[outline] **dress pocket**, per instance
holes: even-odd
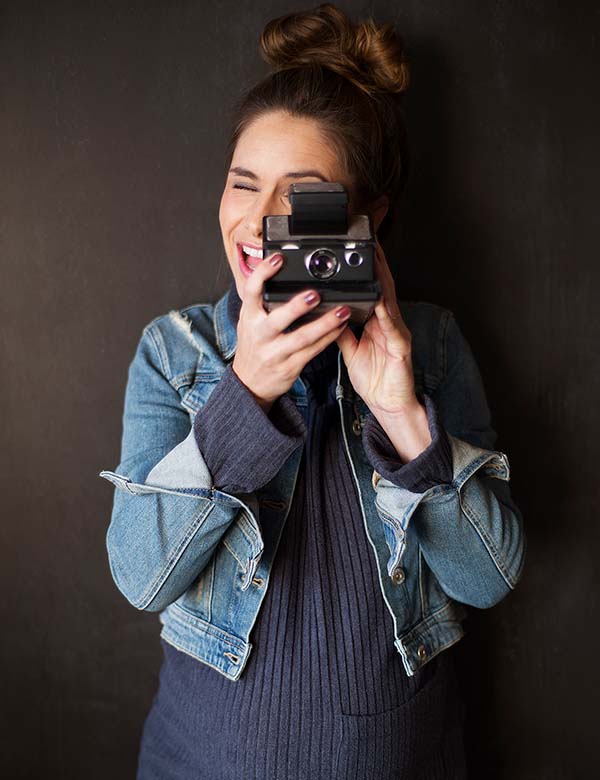
[[[459,780],[467,777],[463,741],[463,704],[454,678],[444,674],[438,674],[405,704],[381,713],[366,715],[342,715],[335,774],[336,780]]]

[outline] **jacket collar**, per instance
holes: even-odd
[[[237,325],[241,303],[234,281],[232,281],[229,288],[226,292],[218,301],[215,306],[214,313],[214,320],[216,339],[218,348],[224,359],[228,362],[232,359],[235,353],[237,345]]]

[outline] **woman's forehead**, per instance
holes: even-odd
[[[257,177],[270,177],[285,178],[286,174],[309,171],[312,176],[317,171],[325,181],[329,181],[341,172],[341,166],[334,148],[324,135],[318,122],[307,118],[300,118],[278,113],[270,113],[260,117],[249,125],[240,136],[233,155],[231,168],[254,172]]]

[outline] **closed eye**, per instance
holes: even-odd
[[[238,189],[250,191],[254,191],[254,192],[258,191],[257,189],[243,184],[236,183],[233,186],[234,189]],[[283,197],[288,198],[289,196],[289,188],[281,194]]]

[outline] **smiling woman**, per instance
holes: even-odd
[[[244,281],[258,265],[258,260],[262,258],[262,217],[268,214],[291,214],[288,192],[291,183],[316,181],[341,182],[352,192],[352,183],[323,133],[319,124],[310,119],[292,116],[286,112],[273,110],[258,117],[247,125],[236,146],[220,205],[219,218],[225,248],[240,299],[244,300]]]
[[[376,232],[402,192],[406,178],[406,146],[400,99],[409,79],[401,41],[392,26],[352,21],[330,3],[269,21],[261,38],[261,53],[274,70],[242,99],[229,146],[219,220],[233,282],[222,298],[156,317],[145,327],[129,371],[124,408],[121,461],[115,471],[100,472],[117,487],[107,541],[111,572],[119,589],[136,608],[160,612],[163,661],[159,688],[143,728],[137,779],[376,780],[456,780],[465,776],[462,734],[462,701],[453,670],[451,648],[462,636],[466,606],[491,607],[509,593],[520,579],[524,553],[522,517],[509,492],[509,458],[493,448],[496,441],[478,364],[451,311],[427,302],[397,301],[393,277],[378,241],[375,268],[382,295],[364,326],[348,325],[349,307],[341,305],[290,331],[295,320],[318,305],[320,295],[309,286],[269,313],[262,306],[263,285],[282,268],[282,256],[262,257],[262,217],[290,213],[289,188],[292,182],[342,182],[349,194],[349,212],[370,214]]]

